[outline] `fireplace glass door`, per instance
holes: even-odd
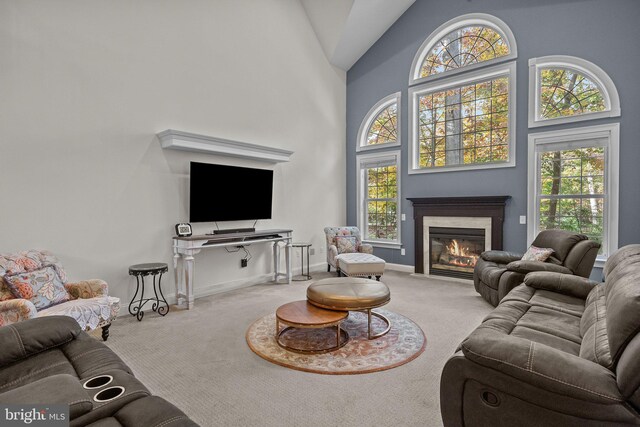
[[[485,249],[485,230],[473,228],[459,228],[429,227],[429,274],[469,279],[473,279],[473,270],[480,255]]]

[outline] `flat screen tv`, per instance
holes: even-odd
[[[272,209],[273,172],[269,170],[214,164],[191,162],[190,167],[190,204],[189,208],[190,222],[202,222],[271,219]]]

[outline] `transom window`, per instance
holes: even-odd
[[[603,111],[606,107],[602,93],[597,84],[584,75],[569,69],[551,68],[540,70],[540,119],[547,119]]]
[[[607,117],[615,117],[620,115],[620,104],[618,94],[614,84],[610,78],[600,67],[583,59],[569,56],[558,55],[539,58],[534,58],[529,61],[529,127],[533,127],[565,123]]]
[[[363,239],[376,245],[394,247],[399,245],[400,241],[399,218],[400,214],[399,201],[400,165],[399,161],[400,155],[399,150],[382,154],[370,154],[358,156],[358,188],[360,204],[358,208],[358,224],[363,233]]]
[[[423,78],[450,70],[493,59],[509,54],[509,47],[503,36],[493,29],[486,26],[479,26],[475,25],[457,29],[448,34],[438,41],[425,58],[420,70],[420,77]]]
[[[515,41],[508,27],[497,18],[483,14],[472,14],[459,17],[445,24],[431,34],[416,55],[410,83],[423,82],[409,89],[410,100],[409,104],[411,125],[410,142],[411,152],[409,173],[423,173],[470,169],[515,166],[515,146],[514,142],[515,122],[515,61],[494,65],[498,60],[503,61],[515,58]]]
[[[366,115],[361,125],[358,136],[358,151],[375,148],[392,146],[400,144],[399,118],[400,116],[399,108],[400,98],[400,91],[386,97],[376,103]]]

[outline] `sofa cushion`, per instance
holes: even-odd
[[[640,268],[631,261],[628,265],[618,265],[613,274],[610,273],[606,280],[604,292],[606,299],[606,328],[613,365],[615,364],[628,343],[638,332],[640,328],[640,285]]]
[[[504,272],[507,272],[506,267],[500,265],[493,262],[483,261],[484,264],[482,269],[478,271],[480,272],[479,276],[481,281],[486,285],[492,288],[497,290],[498,288],[500,278]]]
[[[0,343],[2,343],[0,354],[0,367],[3,367],[47,350],[54,347],[62,345],[71,341],[81,333],[80,329],[77,323],[73,319],[66,317],[59,316],[48,318],[38,318],[5,326],[0,328]]]
[[[8,285],[15,297],[30,300],[35,306],[39,310],[70,300],[70,296],[53,266],[47,266],[36,270],[4,276]]]
[[[336,236],[335,240],[338,254],[347,253],[353,253],[357,252],[357,238],[354,236]]]
[[[584,313],[581,320],[580,331],[583,338],[580,351],[580,357],[590,360],[603,366],[609,369],[613,368],[613,361],[611,356],[606,326],[607,322],[606,317],[606,303],[603,285],[597,285],[591,292],[588,297]]]
[[[76,299],[69,301],[64,304],[55,305],[42,310],[40,316],[62,315],[71,317],[76,320],[83,330],[94,330],[100,326],[110,322],[116,317],[119,310],[119,298],[103,296],[99,297],[83,299]]]
[[[531,245],[524,254],[521,259],[524,261],[538,261],[542,262],[546,261],[549,257],[555,250],[551,248],[541,248]]]
[[[587,235],[578,234],[561,230],[557,230],[544,230],[540,232],[532,243],[533,246],[544,248],[550,248],[554,249],[553,259],[555,257],[558,261],[563,262],[573,246],[580,241],[588,239]]]
[[[603,269],[603,274],[606,279],[611,275],[618,266],[622,266],[630,264],[640,263],[640,244],[636,244],[632,245],[628,245],[618,250],[609,257],[606,262]]]
[[[31,382],[0,394],[0,401],[4,404],[23,404],[27,402],[54,404],[61,404],[69,406],[69,417],[72,419],[89,412],[93,407],[93,403],[89,395],[74,375],[64,374],[57,374],[42,378],[36,381]]]

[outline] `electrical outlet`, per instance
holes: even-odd
[[[526,224],[527,217],[525,215],[521,215],[519,218],[519,223],[522,224]]]
[[[401,248],[401,256],[405,256],[405,248]]]
[[[315,255],[315,248],[309,248],[309,254],[310,256]]]
[[[247,267],[248,263],[248,260],[246,259],[241,259],[241,267]]]
[[[401,214],[401,221],[405,221],[406,220],[406,216],[403,212],[403,214]]]

